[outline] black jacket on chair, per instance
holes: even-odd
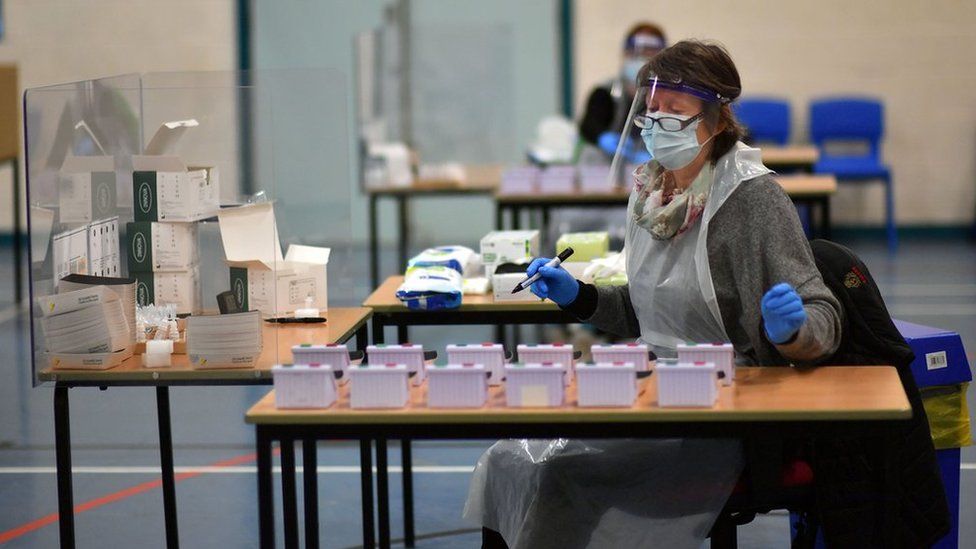
[[[909,366],[914,358],[913,352],[892,322],[876,284],[864,263],[850,250],[833,242],[814,240],[811,245],[816,262],[826,284],[842,304],[845,316],[840,348],[823,365],[891,365],[896,367],[914,415],[890,435],[874,437],[819,438],[813,442],[812,462],[819,519],[828,547],[900,547],[911,548],[931,546],[948,532],[951,524],[948,507],[927,419],[919,391]]]

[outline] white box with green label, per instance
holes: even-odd
[[[306,306],[306,300],[310,298],[311,306],[325,313],[328,305],[327,272],[330,249],[303,245],[290,245],[286,255],[282,256],[275,221],[273,203],[267,202],[220,210],[218,215],[225,255],[230,271],[230,287],[245,310],[260,310],[265,317],[286,315]]]
[[[480,250],[485,268],[485,275],[490,278],[493,274],[496,266],[506,262],[518,262],[525,259],[536,257],[539,252],[539,242],[540,238],[538,230],[520,230],[516,231],[493,231],[484,236],[480,242]]]
[[[186,131],[200,124],[193,119],[163,123],[142,154],[132,156],[133,172],[133,183],[134,219],[140,221],[191,222],[214,216],[219,208],[219,180],[217,168],[210,166],[190,166],[174,152],[176,143]]]
[[[114,156],[67,156],[62,164],[58,176],[58,193],[59,221],[64,224],[81,223],[89,223],[95,220],[107,218],[117,215],[117,194]]]
[[[152,304],[159,306],[166,305],[174,305],[178,314],[198,314],[202,309],[202,291],[199,270],[198,266],[184,271],[160,272],[131,272],[130,276],[136,280],[136,303],[141,306]]]
[[[196,224],[183,223],[131,222],[126,224],[128,268],[130,272],[143,272],[186,271],[199,262],[198,240],[198,229]]]

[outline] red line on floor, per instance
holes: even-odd
[[[73,511],[75,515],[133,496],[158,488],[162,485],[162,479],[142,483],[74,506]],[[54,513],[14,528],[0,533],[0,544],[5,543],[58,521],[59,513]],[[208,466],[213,467],[228,467],[238,465],[256,460],[256,453],[251,453],[215,462]],[[204,472],[188,472],[175,475],[173,479],[177,482],[205,474]],[[279,449],[275,449],[274,454],[279,453]]]

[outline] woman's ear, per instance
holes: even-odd
[[[717,119],[714,134],[720,134],[724,132],[728,126],[727,120],[728,120],[732,117],[731,109],[729,105],[723,105],[720,110]]]

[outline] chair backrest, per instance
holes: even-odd
[[[841,97],[831,97],[812,101],[810,105],[810,132],[813,143],[822,148],[825,142],[834,140],[849,141],[866,140],[870,146],[872,155],[877,155],[878,146],[884,132],[883,119],[883,104],[878,100],[871,98]]]
[[[750,140],[754,142],[770,142],[785,146],[788,142],[790,135],[790,104],[785,100],[768,97],[753,97],[740,100],[733,104],[733,108],[737,117],[747,128]]]

